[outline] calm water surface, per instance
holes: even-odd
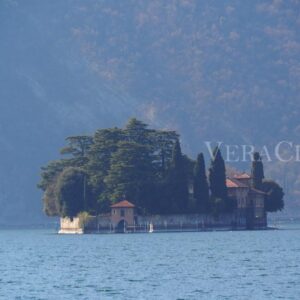
[[[296,299],[300,299],[300,225],[298,226],[287,226],[285,230],[242,232],[169,233],[110,235],[58,236],[51,230],[0,230],[0,299]]]

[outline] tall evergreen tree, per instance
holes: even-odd
[[[152,157],[146,146],[133,142],[120,142],[118,149],[111,157],[111,166],[107,176],[105,177],[105,181],[108,191],[107,198],[113,202],[119,201],[125,196],[139,208],[141,207],[147,210],[148,203],[147,198],[151,195],[144,192],[148,189],[149,184],[153,182],[153,174]]]
[[[253,156],[252,168],[251,172],[252,176],[252,181],[253,187],[257,189],[261,189],[264,177],[264,169],[261,156],[260,156],[259,152],[255,152]]]
[[[220,151],[219,147],[216,147],[213,152],[213,157],[211,161],[211,165],[209,171],[209,181],[212,199],[221,199],[225,201],[226,201],[227,197],[226,177],[226,173],[225,164]]]
[[[84,135],[81,135],[77,136],[71,136],[66,138],[67,143],[68,141],[68,146],[65,147],[61,149],[60,154],[72,156],[68,159],[70,160],[70,165],[74,166],[75,167],[79,167],[85,169],[88,161],[87,155],[88,151],[93,143],[93,138],[90,136]],[[84,209],[87,209],[88,206],[87,201],[87,177],[85,173],[84,174]]]
[[[88,159],[87,170],[90,176],[91,185],[100,192],[104,188],[103,183],[104,178],[107,174],[110,168],[111,161],[111,157],[118,149],[118,143],[125,140],[125,135],[124,130],[117,128],[109,128],[107,129],[101,129],[97,130],[94,136],[93,143],[91,147],[88,152]]]
[[[194,179],[193,186],[194,198],[196,201],[196,207],[198,212],[204,213],[208,211],[209,209],[209,189],[208,184],[205,167],[205,162],[203,153],[200,153],[197,157],[196,163],[194,169]]]
[[[135,118],[131,118],[128,122],[125,128],[125,131],[128,141],[137,143],[142,144],[145,146],[151,146],[151,142],[149,136],[151,130],[148,129],[148,125],[140,121]]]
[[[173,148],[172,159],[168,178],[169,200],[169,206],[170,212],[177,213],[183,213],[187,212],[188,206],[189,197],[188,188],[188,183],[185,165],[184,164],[184,159],[182,154],[180,144],[178,139],[175,143]]]
[[[152,130],[150,133],[150,138],[152,142],[155,156],[156,156],[155,164],[157,171],[157,173],[160,178],[161,179],[165,177],[168,168],[172,159],[172,154],[174,145],[177,140],[178,140],[179,136],[175,131],[170,131]]]
[[[93,143],[93,138],[90,136],[85,135],[82,135],[78,136],[71,136],[66,138],[68,145],[61,149],[60,153],[64,155],[68,155],[71,157],[68,159],[72,160],[72,164],[73,166],[82,167],[86,164],[87,160],[86,156],[88,151]]]

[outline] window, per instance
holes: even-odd
[[[123,209],[121,209],[120,213],[121,217],[124,217],[125,215],[125,210]]]

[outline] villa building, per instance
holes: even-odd
[[[250,175],[243,173],[244,174],[232,176],[234,178],[227,178],[226,183],[228,191],[228,196],[236,201],[236,216],[238,224],[244,223],[246,229],[262,228],[267,226],[266,212],[264,206],[265,193],[252,187],[252,179]]]

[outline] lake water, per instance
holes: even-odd
[[[300,299],[300,225],[286,226],[285,230],[267,231],[175,233],[129,234],[68,236],[55,234],[53,230],[0,230],[0,299],[203,299]]]

